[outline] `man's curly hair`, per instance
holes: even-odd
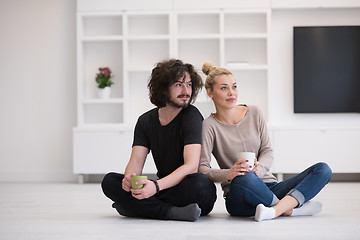
[[[190,76],[192,83],[192,94],[189,103],[193,103],[197,96],[203,85],[201,76],[197,73],[195,69],[192,65],[188,63],[184,64],[181,60],[175,59],[171,59],[157,63],[156,67],[152,71],[148,84],[149,93],[150,101],[155,105],[160,108],[165,107],[170,98],[169,93],[169,87],[181,78],[184,77],[185,73],[188,72]]]

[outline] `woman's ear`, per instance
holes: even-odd
[[[209,87],[207,90],[206,88],[207,94],[211,99],[213,96],[213,94],[211,89]]]

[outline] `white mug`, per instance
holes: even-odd
[[[255,153],[253,152],[240,152],[238,156],[238,159],[244,159],[248,160],[248,164],[252,167],[249,168],[252,170],[254,167],[255,157]]]

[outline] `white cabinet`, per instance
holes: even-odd
[[[359,143],[360,129],[326,129],[322,130],[310,129],[281,129],[279,130],[273,130],[273,137],[274,159],[273,172],[280,173],[297,173],[318,162],[325,162],[337,173],[356,173],[360,172],[360,166],[358,163],[360,152]]]
[[[74,173],[79,174],[100,174],[112,171],[123,172],[131,153],[131,142],[127,140],[132,138],[132,131],[91,131],[75,130],[74,133],[74,153]]]
[[[144,98],[147,94],[145,90],[148,78],[155,63],[170,57],[170,14],[163,12],[159,13],[151,12],[141,13],[137,12],[129,13],[120,12],[116,13],[96,13],[87,13],[78,13],[78,38],[77,42],[78,54],[78,128],[112,128],[131,129],[134,123],[134,118],[151,107],[148,98]],[[99,67],[109,67],[113,73],[113,82],[110,99],[98,99],[97,94],[97,86],[95,82],[95,77]],[[140,97],[130,101],[134,94]]]
[[[260,107],[267,118],[268,76],[268,39],[270,12],[266,10],[219,10],[217,11],[196,11],[178,12],[176,15],[176,30],[175,34],[176,56],[186,62],[190,62],[201,72],[202,64],[206,61],[211,61],[214,65],[228,68],[232,71],[239,85],[239,102],[254,104]],[[195,104],[206,118],[214,109],[213,105],[206,95],[205,89],[200,94]],[[206,76],[202,75],[204,80]]]
[[[161,12],[156,12],[151,11],[147,12],[127,12],[124,16],[126,20],[126,26],[123,27],[127,30],[125,34],[126,42],[125,60],[124,68],[125,74],[124,79],[128,85],[129,97],[125,100],[130,110],[126,113],[129,118],[128,124],[132,130],[140,114],[154,107],[149,101],[147,85],[152,69],[155,65],[158,62],[171,57],[171,40],[172,38],[170,33],[171,25],[171,12],[167,11]]]
[[[152,69],[157,62],[171,58],[179,58],[194,65],[201,73],[201,66],[205,61],[209,61],[218,66],[226,67],[232,70],[240,86],[240,101],[258,105],[267,116],[268,46],[268,38],[270,14],[269,10],[229,10],[215,9],[207,11],[201,10],[195,11],[177,10],[147,11],[121,11],[109,12],[89,11],[77,13],[77,70],[78,96],[77,100],[78,114],[77,126],[74,130],[74,173],[80,174],[103,173],[111,171],[123,172],[130,156],[132,139],[132,131],[139,115],[153,107],[148,98],[147,83]],[[99,67],[109,67],[113,73],[113,81],[111,97],[107,99],[98,98],[95,77]],[[207,97],[205,91],[202,91],[195,104],[206,118],[214,110],[213,104]],[[150,173],[155,173],[155,167],[151,166],[145,169]],[[81,0],[81,5],[86,4]]]
[[[266,118],[268,118],[268,47],[269,41],[268,34],[269,30],[270,12],[257,11],[259,12],[242,12],[241,14],[232,12],[228,12],[224,14],[224,52],[222,57],[224,66],[232,70],[239,86],[239,98],[241,102],[256,105],[261,109]]]
[[[133,131],[108,131],[104,130],[96,131],[76,129],[74,132],[74,149],[73,153],[74,161],[73,169],[75,174],[104,174],[112,171],[119,172],[123,172],[130,158],[133,135]],[[143,172],[146,173],[155,173],[155,166],[152,160],[151,154],[150,153],[145,165]]]
[[[78,24],[77,28],[78,32],[77,37],[77,79],[78,85],[77,98],[78,120],[78,127],[96,127],[120,126],[125,124],[127,120],[125,112],[127,108],[125,105],[125,100],[127,96],[127,86],[124,80],[124,48],[123,25],[124,20],[122,14],[102,14],[91,13],[87,14],[78,14],[77,20]],[[110,99],[99,99],[97,96],[97,86],[95,80],[96,73],[100,67],[109,67],[113,73],[112,81],[114,82]]]

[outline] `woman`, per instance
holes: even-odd
[[[282,215],[286,216],[313,215],[321,211],[322,206],[320,202],[310,201],[329,181],[332,175],[332,171],[326,163],[318,163],[310,167],[303,172],[287,180],[280,182],[269,171],[273,161],[273,153],[265,120],[258,108],[254,106],[237,105],[238,91],[236,81],[230,70],[215,67],[210,63],[204,63],[202,70],[207,76],[205,86],[208,96],[213,100],[216,111],[203,121],[202,140],[202,150],[199,171],[206,174],[215,182],[221,182],[227,210],[233,216],[255,216],[256,221],[272,219]],[[238,158],[239,152],[254,152],[257,159],[253,167],[247,164],[247,160]],[[221,169],[214,169],[210,167],[211,153],[215,157]]]

